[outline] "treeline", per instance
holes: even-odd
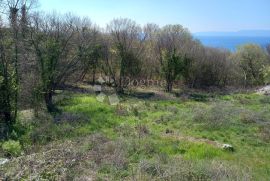
[[[34,1],[14,0],[0,0],[3,11],[0,20],[0,109],[1,138],[6,138],[11,134],[17,115],[17,111],[19,107],[25,108],[28,102],[28,106],[36,107],[38,103],[44,102],[49,113],[57,110],[53,103],[53,95],[56,89],[62,86],[67,82],[90,81],[94,84],[99,75],[109,77],[109,85],[115,88],[116,92],[123,93],[127,85],[126,78],[165,80],[166,84],[165,91],[172,92],[175,81],[181,80],[184,85],[193,88],[224,87],[228,86],[247,87],[262,85],[270,82],[270,46],[264,49],[257,45],[250,44],[239,47],[234,54],[227,50],[204,47],[198,40],[194,39],[189,31],[181,25],[168,25],[161,27],[155,24],[148,24],[143,27],[130,19],[113,19],[104,30],[91,23],[88,18],[81,18],[70,14],[60,15],[55,13],[49,14],[41,12],[31,12]]]

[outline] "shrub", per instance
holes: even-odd
[[[257,122],[259,118],[258,115],[253,112],[249,111],[242,111],[240,114],[240,121],[244,123],[253,123]]]
[[[147,126],[141,123],[138,123],[135,128],[137,132],[137,133],[140,138],[145,136],[149,134],[150,132]]]
[[[134,172],[133,177],[136,180],[176,180],[186,181],[209,180],[252,180],[249,171],[245,168],[241,167],[241,168],[237,165],[230,165],[225,162],[221,162],[213,161],[212,162],[206,161],[192,161],[183,159],[179,157],[174,157],[168,161],[168,164],[165,164],[156,159],[150,161],[148,160],[142,160],[139,164],[136,172]]]
[[[135,132],[134,126],[133,128],[130,124],[124,123],[126,124],[121,124],[115,128],[115,131],[120,135],[124,137],[128,137],[133,136],[131,137],[135,136],[136,133]]]
[[[259,127],[260,136],[262,140],[266,142],[270,142],[270,125],[266,125],[268,126],[263,126]]]
[[[264,96],[264,97],[260,99],[260,103],[265,104],[270,104],[270,96]]]
[[[232,106],[226,103],[215,103],[209,108],[196,108],[192,111],[194,112],[193,120],[196,122],[202,123],[206,128],[211,129],[218,129],[226,127],[230,124],[230,120],[231,118],[230,116],[234,114],[232,107]]]
[[[17,141],[10,140],[5,142],[4,142],[2,146],[3,151],[4,151],[7,156],[13,156],[15,157],[20,155],[22,151],[22,148],[19,142]]]

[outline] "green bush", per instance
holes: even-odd
[[[216,103],[212,105],[210,106],[212,107],[203,108],[205,107],[195,107],[193,110],[194,113],[193,118],[194,121],[202,124],[207,129],[212,129],[216,130],[222,128],[224,128],[230,125],[230,120],[232,115],[234,114],[233,109],[232,109],[230,104],[224,103]]]
[[[19,142],[17,141],[10,140],[5,142],[4,142],[2,146],[3,151],[4,151],[7,156],[19,156],[21,154],[22,150],[22,148]]]

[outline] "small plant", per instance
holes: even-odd
[[[137,107],[134,107],[133,110],[134,116],[139,117],[139,111]]]
[[[205,128],[212,129],[218,129],[223,128],[229,125],[231,117],[230,117],[233,113],[233,112],[230,106],[225,103],[218,103],[213,105],[209,108],[195,108],[194,111],[194,115],[193,120],[196,122],[202,123],[205,127]]]
[[[10,140],[5,142],[4,142],[2,146],[3,151],[4,151],[7,156],[11,156],[15,157],[20,155],[22,151],[22,148],[19,142],[17,141]]]
[[[270,96],[264,96],[264,97],[260,99],[260,103],[265,104],[270,104]]]
[[[239,116],[240,116],[240,121],[243,123],[247,123],[245,124],[249,123],[253,123],[257,122],[259,118],[258,119],[258,114],[257,116],[254,112],[248,111],[244,111],[242,112],[241,112]]]
[[[262,140],[269,143],[270,141],[270,126],[269,125],[267,126],[262,126],[259,128],[260,136]]]
[[[139,123],[135,128],[140,138],[144,136],[149,134],[150,132],[147,126],[143,124]]]

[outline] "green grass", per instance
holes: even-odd
[[[63,94],[69,95],[62,99],[57,99],[56,103],[63,113],[83,115],[84,120],[70,123],[64,120],[57,124],[51,123],[48,127],[49,131],[45,135],[47,140],[43,144],[59,140],[71,140],[95,134],[101,134],[114,142],[122,139],[126,149],[125,156],[125,161],[130,166],[116,170],[112,169],[113,167],[107,164],[101,165],[97,174],[100,179],[105,178],[110,175],[114,175],[114,178],[121,179],[130,177],[135,164],[136,168],[142,160],[156,160],[157,155],[165,155],[170,159],[179,158],[195,163],[199,160],[203,167],[207,167],[208,162],[215,161],[224,162],[237,167],[237,170],[249,170],[252,180],[267,180],[270,176],[270,143],[266,135],[262,136],[261,128],[263,124],[270,126],[270,114],[265,110],[270,110],[269,97],[250,93],[246,94],[217,95],[201,94],[194,94],[188,100],[182,101],[180,99],[170,100],[146,100],[129,97],[123,97],[119,106],[110,106],[108,102],[101,103],[97,101],[95,95],[67,93],[62,93],[57,96],[59,97]],[[233,145],[235,151],[231,152],[223,150],[215,145],[209,144],[212,140],[222,144],[224,143]],[[83,153],[96,148],[90,143],[84,143],[80,150]],[[28,140],[31,134],[28,131],[21,140],[22,144],[30,144]]]

